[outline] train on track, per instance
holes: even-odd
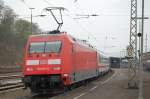
[[[150,52],[146,52],[144,53],[143,62],[144,60],[143,66],[145,70],[150,70]]]
[[[145,61],[143,65],[144,67],[144,69],[149,70],[150,70],[150,60],[146,60],[148,61]]]
[[[91,45],[89,44],[84,40],[80,40],[75,38],[71,36],[65,32],[54,31],[47,34],[30,35],[27,41],[24,52],[23,74],[24,75],[23,80],[25,86],[30,88],[31,92],[38,93],[49,92],[53,93],[55,91],[59,90],[63,90],[66,88],[70,88],[74,85],[85,82],[91,79],[96,78],[106,73],[110,70],[109,62],[109,58],[105,57],[96,49]]]

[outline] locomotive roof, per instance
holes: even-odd
[[[53,35],[62,37],[67,36],[68,37],[73,41],[83,46],[88,47],[96,51],[100,54],[104,56],[109,57],[107,56],[102,52],[91,45],[88,41],[84,40],[81,40],[74,37],[70,35],[65,32],[60,32],[62,33],[54,34],[44,33],[40,34],[30,35],[30,38],[38,37],[42,37],[45,36],[43,37],[48,36],[55,36]]]
[[[36,37],[42,37],[49,36],[47,37],[52,36],[57,36],[62,37],[66,36],[70,38],[71,38],[71,40],[79,44],[93,49],[96,50],[96,48],[93,48],[95,47],[91,45],[88,41],[84,40],[78,39],[70,35],[65,32],[59,32],[61,33],[54,34],[44,33],[38,34],[30,35],[29,39],[30,37],[30,39]]]
[[[66,32],[62,32],[58,34],[54,34],[44,33],[36,34],[30,35],[31,37],[44,36],[49,36],[54,35],[61,36],[67,34]]]

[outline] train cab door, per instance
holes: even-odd
[[[71,47],[72,52],[71,56],[72,54],[72,82],[75,82],[76,80],[76,59],[75,50],[75,46],[76,45],[72,44],[72,49]]]

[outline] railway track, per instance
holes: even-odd
[[[1,65],[0,67],[0,74],[12,73],[21,72],[21,69],[19,68],[1,68]]]
[[[24,88],[24,83],[23,85],[21,78],[23,77],[19,75],[12,75],[10,76],[0,76],[0,93],[11,91],[11,90],[15,90],[19,88]]]
[[[17,83],[19,84],[14,84],[5,86],[1,86],[0,89],[0,93],[2,93],[10,91],[15,90],[19,88],[24,88],[24,84],[22,83]]]

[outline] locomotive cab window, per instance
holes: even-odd
[[[53,41],[49,42],[34,42],[30,43],[29,49],[29,53],[41,53],[45,52],[54,53],[58,53],[60,51],[61,45],[61,41]]]
[[[46,42],[45,52],[57,53],[60,52],[61,45],[61,41],[53,41],[51,42]]]
[[[29,49],[29,53],[40,53],[44,52],[44,48],[45,44],[44,42],[33,42],[31,43],[30,44]]]

